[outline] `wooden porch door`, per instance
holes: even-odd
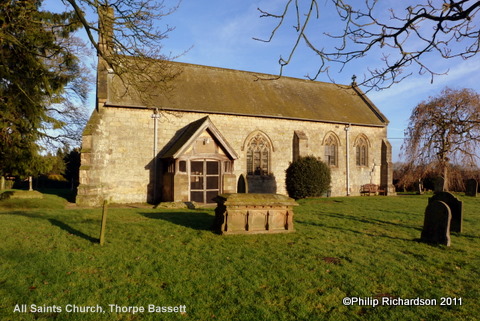
[[[213,203],[212,198],[216,197],[220,192],[221,188],[220,183],[220,161],[204,159],[202,160],[192,160],[190,163],[190,200],[195,202],[204,203]]]

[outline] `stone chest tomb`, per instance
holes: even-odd
[[[248,194],[234,193],[218,195],[215,199],[217,206],[215,210],[215,223],[214,229],[221,234],[247,234],[270,233],[277,233],[294,232],[293,215],[293,207],[298,205],[294,200],[286,196],[277,194]]]

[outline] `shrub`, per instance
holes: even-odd
[[[316,196],[320,196],[329,190],[331,182],[330,168],[326,164],[315,157],[311,156],[304,157],[301,157],[290,164],[286,171],[286,185],[287,191],[290,197],[297,199]]]

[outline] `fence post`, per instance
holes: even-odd
[[[102,219],[100,235],[99,243],[103,246],[105,238],[105,233],[107,216],[108,206],[108,201],[106,200],[104,200],[103,205],[102,215]]]

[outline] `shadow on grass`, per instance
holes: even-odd
[[[43,219],[48,220],[51,224],[60,228],[68,233],[82,238],[93,243],[98,243],[99,239],[90,236],[74,228],[67,224],[56,219],[49,218],[37,213],[32,213],[20,211],[15,211],[8,213],[0,213],[0,215],[4,214],[5,215],[12,215],[19,216],[36,219]]]
[[[196,230],[200,230],[213,231],[214,216],[205,212],[161,212],[157,213],[139,213],[147,218],[156,219],[160,219],[171,223],[189,228]]]
[[[48,219],[48,220],[52,225],[56,226],[69,233],[70,234],[75,235],[93,243],[98,243],[100,239],[94,238],[72,227],[65,223],[55,219]]]
[[[63,188],[39,188],[38,191],[44,194],[56,195],[57,196],[63,198],[69,202],[70,203],[75,203],[76,195],[76,191],[71,189]]]
[[[21,216],[29,218],[42,219],[46,218],[40,214],[21,211],[4,211],[6,212],[1,212],[0,215],[10,215]]]
[[[361,218],[359,217],[346,214],[322,214],[323,216],[327,216],[335,218],[345,219],[364,223],[377,225],[381,226],[382,225],[389,225],[406,228],[407,229],[414,229],[420,231],[423,229],[420,227],[393,222],[376,219],[366,218]]]
[[[480,239],[480,236],[473,235],[461,233],[459,232],[451,232],[450,234],[455,236],[458,237],[470,239],[474,240],[479,239]]]
[[[314,226],[329,229],[338,230],[343,232],[347,232],[361,235],[365,235],[373,237],[378,237],[391,239],[396,240],[412,241],[412,239],[405,238],[392,236],[384,234],[374,234],[363,231],[352,229],[342,227],[332,226],[314,222],[295,220],[296,223]]]

